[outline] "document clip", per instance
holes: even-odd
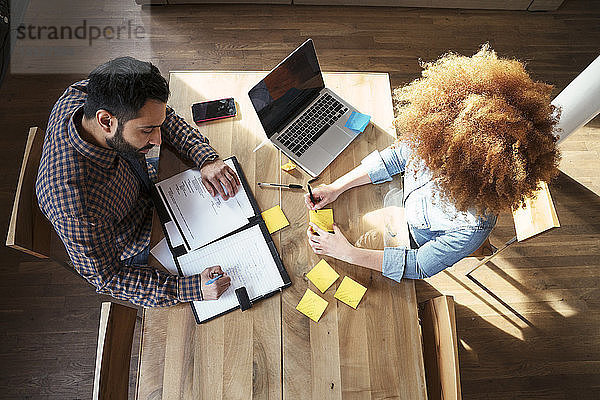
[[[242,287],[235,290],[235,291],[238,301],[240,305],[241,311],[244,311],[252,307],[247,291],[245,287]]]

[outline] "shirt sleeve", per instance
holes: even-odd
[[[389,147],[380,152],[376,150],[363,159],[361,163],[366,170],[369,177],[372,183],[376,184],[384,182],[391,181],[394,175],[404,172],[406,165],[406,151],[405,146],[401,145],[397,147]]]
[[[65,246],[75,268],[83,277],[96,287],[98,293],[108,294],[118,299],[126,300],[144,307],[169,306],[185,301],[202,300],[200,275],[181,277],[162,272],[149,266],[125,266],[120,262],[113,235],[114,228],[103,222],[91,219],[71,218],[63,218],[55,221],[54,225]]]
[[[199,168],[207,161],[218,159],[218,154],[209,144],[209,140],[205,137],[196,129],[187,123],[184,118],[177,114],[171,107],[167,106],[166,113],[166,118],[161,127],[161,132],[166,141],[181,153],[194,162]]]
[[[473,253],[485,240],[491,233],[491,229],[461,229],[445,233],[426,243],[417,249],[408,249],[404,247],[385,247],[382,269],[382,275],[399,282],[402,278],[409,279],[424,279],[430,277],[447,268]]]

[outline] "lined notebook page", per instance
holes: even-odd
[[[235,289],[245,286],[251,300],[272,292],[284,286],[283,280],[266,242],[258,225],[252,227],[191,252],[178,258],[179,263],[184,276],[199,274],[207,267],[218,265],[231,277],[231,285],[227,290],[218,300],[192,302],[200,321],[204,320],[236,307],[239,303],[235,294]]]

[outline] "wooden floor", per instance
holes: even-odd
[[[110,0],[100,3],[107,16],[118,7],[120,15],[134,15],[151,29],[150,47],[133,52],[118,43],[89,57],[71,57],[73,74],[27,74],[7,76],[0,91],[0,121],[4,134],[0,136],[0,233],[6,229],[28,127],[35,125],[45,128],[52,104],[68,84],[83,77],[91,65],[124,54],[153,59],[166,77],[169,70],[210,69],[268,70],[307,37],[313,37],[323,70],[389,72],[394,87],[418,77],[418,59],[429,60],[448,50],[471,54],[486,40],[502,55],[524,59],[535,78],[556,84],[557,93],[600,53],[600,2],[567,0],[558,12],[549,13],[338,7],[262,6],[178,6],[141,9],[127,1]],[[563,143],[562,175],[550,187],[562,228],[514,247],[474,274],[475,282],[463,276],[475,260],[466,260],[416,287],[422,300],[440,293],[455,295],[463,394],[466,399],[600,399],[600,145],[600,122],[596,121],[577,132]],[[0,249],[0,398],[39,399],[87,398],[91,397],[100,302],[108,298],[96,294],[84,281],[57,266],[4,248]],[[511,216],[501,215],[491,241],[498,245],[514,235]]]

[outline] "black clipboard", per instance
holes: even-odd
[[[253,216],[249,218],[249,222],[240,228],[228,233],[205,245],[206,246],[242,231],[258,225],[269,249],[274,262],[281,276],[284,285],[271,292],[249,300],[251,304],[280,292],[291,285],[291,280],[285,268],[265,223],[261,215],[261,212],[255,199],[241,167],[235,156],[227,158],[232,160],[234,166],[240,180],[243,189],[246,193],[254,212]],[[178,259],[189,252],[184,244],[173,247],[165,225],[169,222],[174,222],[181,234],[183,240],[186,241],[185,236],[181,233],[182,230],[177,221],[171,218],[172,211],[166,210],[169,206],[165,196],[160,187],[153,185],[151,194],[159,217],[162,229],[180,276],[184,276]],[[209,321],[241,307],[239,304],[225,311],[201,321],[192,302],[189,303],[195,318],[197,324],[201,324]],[[248,308],[250,304],[242,304],[242,309]],[[247,300],[247,293],[245,297]]]

